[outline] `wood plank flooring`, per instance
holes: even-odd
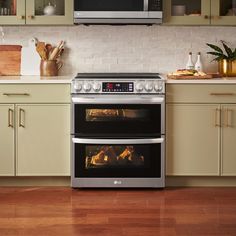
[[[20,187],[14,188],[4,187],[0,189],[0,236],[16,235],[33,236],[44,236],[53,235],[71,236],[69,235],[84,236],[173,236],[177,235],[184,236],[236,236],[236,188],[168,188],[162,190],[74,190],[70,188],[60,187],[38,187],[24,188]]]

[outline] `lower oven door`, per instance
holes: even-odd
[[[164,136],[158,138],[146,139],[94,139],[72,138],[73,143],[72,168],[72,187],[164,187]]]

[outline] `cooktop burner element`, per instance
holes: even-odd
[[[165,81],[160,74],[156,73],[78,73],[76,77],[72,81],[71,93],[74,94],[139,94],[165,94]]]

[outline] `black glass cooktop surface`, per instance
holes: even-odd
[[[160,74],[158,73],[78,73],[75,78],[82,79],[99,79],[116,78],[124,78],[141,79],[139,78],[148,79],[161,79]]]

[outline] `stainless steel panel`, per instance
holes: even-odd
[[[132,96],[127,95],[123,96],[117,95],[109,95],[109,97],[106,95],[87,95],[81,96],[83,95],[77,95],[79,96],[74,95],[72,98],[72,102],[75,104],[164,104],[164,95],[152,96],[141,96],[143,95],[135,96],[130,95]]]
[[[149,144],[162,143],[164,142],[164,138],[141,139],[102,139],[86,138],[72,138],[72,142],[74,143],[83,144],[119,144],[136,144],[134,145],[143,144]]]
[[[72,182],[71,183],[72,187],[77,188],[161,188],[165,187],[165,182],[164,178],[78,178],[76,179],[72,178]]]

